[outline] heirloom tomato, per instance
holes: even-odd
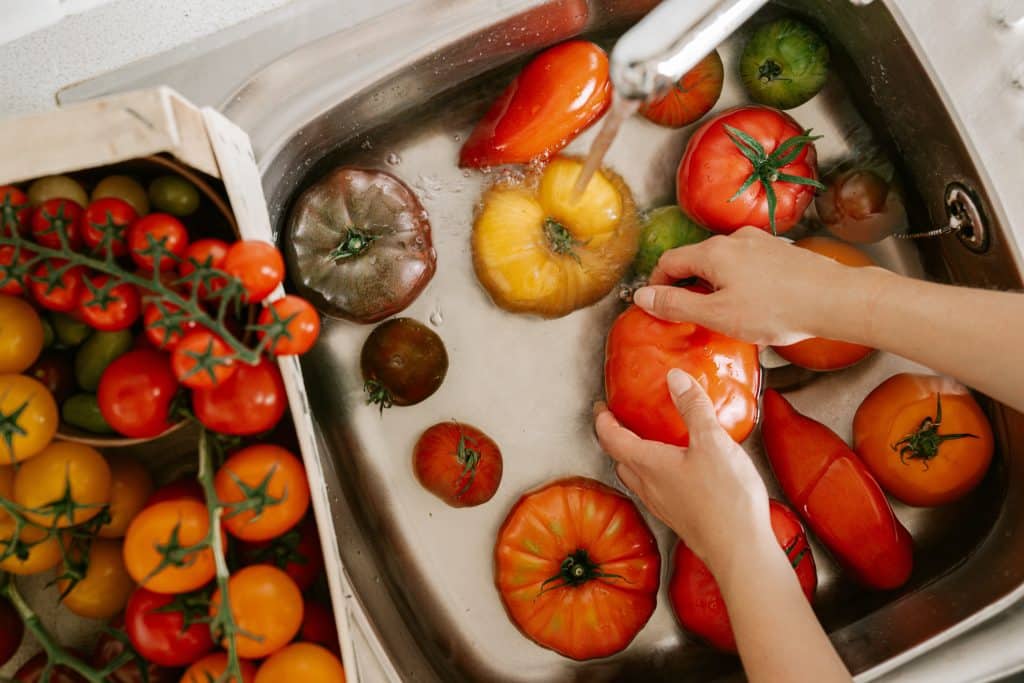
[[[265,657],[282,648],[298,634],[303,620],[303,602],[301,593],[291,578],[281,570],[270,565],[253,565],[239,570],[230,577],[228,585],[231,612],[240,631],[236,641],[239,656],[247,659]],[[213,595],[210,602],[210,616],[214,618],[221,607],[221,593],[218,589]]]
[[[438,390],[448,370],[448,355],[441,338],[433,331],[412,318],[393,318],[375,327],[364,343],[360,360],[365,389],[370,403],[379,405],[381,410],[395,405],[406,406],[421,402]]]
[[[815,206],[820,220],[838,238],[854,243],[877,242],[894,233],[901,233],[908,230],[909,224],[902,192],[896,180],[888,181],[870,168],[848,168],[835,171],[826,179],[827,189],[815,198]]]
[[[272,429],[284,415],[287,405],[284,383],[280,371],[274,362],[264,358],[255,365],[238,362],[235,370],[229,377],[213,386],[194,389],[192,393],[192,408],[197,418],[204,426],[219,433],[242,436],[256,434]]]
[[[134,581],[151,591],[159,593],[184,593],[198,589],[215,577],[214,554],[209,547],[185,553],[180,550],[206,540],[209,532],[209,514],[205,505],[197,500],[180,499],[162,502],[144,508],[130,523],[124,541],[124,556],[126,568]],[[181,557],[166,557],[167,552]]]
[[[83,577],[72,586],[68,579],[58,579],[56,584],[57,588],[63,596],[62,603],[67,609],[78,616],[94,619],[108,619],[123,610],[134,588],[134,584],[125,567],[123,558],[122,545],[120,540],[93,538],[88,546],[87,569]],[[68,555],[71,562],[82,562],[80,554],[72,548]]]
[[[653,123],[672,128],[679,128],[697,121],[711,110],[717,102],[721,94],[724,80],[724,69],[722,60],[717,50],[714,50],[661,95],[641,105],[639,112]]]
[[[147,660],[166,667],[179,667],[191,664],[210,651],[214,646],[207,621],[208,607],[205,598],[200,595],[183,594],[175,596],[157,593],[138,587],[130,596],[125,612],[125,630],[135,650]]]
[[[107,423],[118,432],[126,436],[136,438],[148,438],[158,436],[171,427],[170,405],[178,388],[178,384],[166,354],[151,350],[140,349],[127,352],[109,364],[103,372],[98,386],[97,395],[101,412]]]
[[[270,444],[255,444],[232,453],[217,472],[214,481],[218,499],[227,506],[249,503],[255,506],[239,511],[230,511],[223,520],[224,528],[235,537],[247,541],[266,541],[281,535],[299,523],[309,508],[310,492],[305,470],[300,460],[286,449]]]
[[[646,278],[650,276],[663,253],[681,246],[698,243],[711,236],[710,232],[701,227],[688,217],[675,205],[655,208],[644,213],[641,223],[642,225],[638,251],[633,263],[633,270],[636,275]]]
[[[344,670],[339,658],[325,648],[315,644],[304,642],[289,644],[272,655],[261,665],[256,674],[255,683],[291,683],[296,680],[305,683],[345,683],[346,679]]]
[[[756,29],[746,44],[740,59],[740,76],[751,98],[758,103],[783,109],[789,109],[807,102],[823,88],[827,79],[830,59],[829,48],[821,35],[804,23],[790,18],[782,18],[763,25]]]
[[[58,421],[58,412],[55,400],[45,386],[35,379],[23,375],[3,374],[0,378],[0,465],[7,465],[28,459],[43,450],[52,440],[56,432]]]
[[[6,294],[0,294],[0,374],[24,372],[35,362],[42,350],[44,339],[44,329],[39,316],[30,304],[22,299]]]
[[[134,208],[126,201],[113,197],[94,200],[86,209],[83,220],[82,231],[83,240],[86,246],[101,256],[105,256],[109,249],[117,257],[124,256],[127,252],[126,234],[129,226],[139,217]]]
[[[470,425],[449,421],[430,426],[419,438],[413,451],[413,469],[422,486],[452,507],[468,507],[481,504],[491,499],[500,484],[503,462],[500,450],[496,443],[480,430]]]

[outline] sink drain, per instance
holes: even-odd
[[[902,239],[918,239],[953,234],[971,251],[981,253],[988,249],[989,243],[985,220],[974,193],[965,184],[954,182],[947,186],[944,200],[948,221],[946,225],[929,231],[913,233],[896,233],[892,236]]]

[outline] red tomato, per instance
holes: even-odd
[[[685,629],[702,638],[718,649],[735,653],[736,645],[725,603],[717,583],[707,566],[680,539],[675,548],[669,591],[672,606],[678,620]],[[770,500],[771,524],[779,545],[786,553],[808,600],[812,602],[817,584],[815,563],[803,528],[795,514],[779,501]]]
[[[41,683],[46,680],[50,683],[87,683],[86,679],[73,670],[65,666],[53,667],[47,679],[44,674],[47,667],[48,660],[45,652],[39,652],[20,667],[14,675],[14,680],[20,683]],[[73,650],[69,652],[83,662],[86,661],[79,652]]]
[[[548,48],[529,62],[489,109],[462,147],[459,166],[476,168],[513,163],[527,163],[534,159],[550,157],[568,144],[573,138],[603,115],[610,105],[612,90],[607,56],[601,48],[589,41],[573,40]]]
[[[85,212],[82,227],[82,237],[86,246],[102,255],[106,255],[108,247],[118,258],[127,254],[126,232],[129,227],[138,217],[133,207],[124,200],[114,197],[105,197],[94,201],[88,206]]]
[[[200,298],[212,298],[225,286],[227,279],[222,277],[213,277],[198,283],[188,277],[200,266],[223,270],[226,255],[229,248],[228,243],[218,239],[201,239],[190,244],[184,254],[184,258],[178,265],[178,272],[189,292],[197,283],[200,287],[199,294]]]
[[[719,53],[715,49],[662,95],[641,105],[639,112],[649,120],[659,125],[675,128],[683,127],[698,120],[713,108],[721,95],[724,79],[724,67]]]
[[[500,450],[496,443],[480,430],[470,425],[451,421],[432,425],[419,438],[413,451],[413,469],[422,486],[452,507],[468,507],[482,504],[492,498],[501,481],[503,462]]]
[[[323,557],[317,529],[312,517],[308,517],[296,527],[269,541],[239,543],[240,556],[245,564],[271,564],[285,571],[302,591],[308,590],[323,571]]]
[[[151,272],[154,268],[154,262],[157,252],[160,251],[159,244],[163,245],[159,266],[159,271],[173,271],[186,252],[189,240],[185,226],[176,217],[162,213],[152,213],[135,221],[128,230],[127,245],[133,260],[144,271]]]
[[[11,186],[0,186],[0,235],[11,236],[16,234],[25,235],[28,230],[31,211],[27,195],[18,188]]]
[[[150,662],[166,667],[183,667],[191,664],[213,649],[214,645],[207,622],[208,604],[204,597],[191,594],[173,595],[156,593],[143,588],[137,588],[129,599],[125,612],[125,630],[133,646],[140,655]]]
[[[20,248],[10,245],[0,245],[0,294],[21,295],[25,290],[25,286],[28,281],[28,264],[33,258],[33,253],[24,248]]]
[[[275,426],[284,414],[287,404],[284,384],[278,366],[268,359],[262,359],[256,366],[238,362],[235,371],[229,378],[212,387],[193,390],[192,395],[193,412],[202,424],[214,431],[224,434],[244,436],[267,431]]]
[[[72,200],[55,198],[44,201],[36,210],[32,217],[31,227],[33,239],[40,245],[54,249],[62,248],[61,236],[62,232],[66,236],[69,248],[77,250],[81,245],[81,238],[83,211],[82,207]]]
[[[18,613],[7,599],[0,598],[0,667],[7,663],[19,649],[23,638],[24,630],[24,624]],[[313,626],[322,626],[315,622]],[[321,617],[317,616],[314,621]],[[305,630],[305,623],[302,629]],[[1,193],[3,188],[0,188]]]
[[[48,259],[34,268],[29,284],[29,288],[35,300],[44,308],[54,311],[68,313],[76,309],[84,287],[83,280],[86,271],[80,266],[65,267],[69,264],[63,259]]]
[[[105,680],[108,683],[177,683],[178,678],[177,672],[147,661],[143,670],[137,657],[133,656],[127,662],[110,673]],[[103,670],[111,663],[121,658],[130,645],[121,639],[127,636],[118,632],[116,638],[113,630],[124,631],[123,618],[117,617],[108,624],[108,630],[102,631],[93,650],[90,663],[96,670]]]
[[[340,649],[339,640],[335,618],[333,612],[319,601],[305,600],[304,605],[304,616],[299,636],[300,640],[315,643],[323,646],[336,655],[340,657]]]
[[[130,328],[139,317],[141,306],[141,300],[137,289],[132,283],[124,282],[110,286],[111,276],[100,274],[84,280],[83,294],[77,306],[77,317],[93,328],[104,331],[114,331]]]
[[[729,233],[748,225],[783,234],[797,223],[814,197],[815,188],[826,189],[818,182],[815,148],[803,129],[790,116],[777,110],[759,106],[744,106],[724,112],[701,126],[689,140],[677,174],[677,197],[682,210],[700,224],[714,232]],[[744,133],[756,147],[739,139]],[[729,132],[727,125],[739,133]],[[776,205],[772,212],[772,196]],[[757,160],[756,165],[747,154]]]
[[[169,409],[178,385],[166,354],[149,350],[131,350],[116,359],[103,371],[98,388],[97,397],[101,414],[110,426],[122,435],[137,438],[147,438],[157,436],[171,427]]]
[[[165,301],[154,301],[146,305],[143,315],[143,320],[146,336],[153,345],[160,349],[167,350],[173,350],[183,337],[193,331],[200,329],[200,326],[188,312],[184,312],[177,306]]]
[[[318,314],[312,305],[303,298],[293,295],[287,295],[265,306],[259,317],[258,324],[262,328],[258,334],[261,341],[268,335],[277,339],[268,345],[268,351],[274,355],[301,355],[310,349],[317,340],[320,330],[320,320]]]
[[[851,449],[833,432],[822,424],[799,413],[777,392],[770,390],[765,393],[762,435],[766,454],[783,491],[819,539],[854,578],[870,588],[885,590],[897,588],[909,578],[913,563],[912,539],[895,515],[877,483]]]
[[[677,368],[688,372],[706,389],[715,407],[719,421],[734,440],[741,442],[749,435],[757,422],[761,372],[757,348],[692,323],[671,323],[652,317],[637,306],[630,306],[614,323],[608,337],[605,368],[605,389],[609,407],[621,423],[643,438],[683,446],[689,443],[688,430],[669,394],[666,377],[669,370]]]
[[[175,344],[171,358],[171,363],[176,377],[182,384],[191,388],[212,387],[224,381],[235,372],[236,365],[231,348],[217,335],[205,329],[198,329],[190,332]]]
[[[144,509],[160,502],[188,499],[205,502],[205,494],[202,486],[194,477],[184,476],[156,489],[145,502]]]
[[[280,251],[270,243],[258,240],[244,240],[235,243],[230,246],[224,260],[224,269],[228,274],[240,282],[245,292],[245,300],[252,303],[261,301],[273,291],[284,279],[284,262]]]

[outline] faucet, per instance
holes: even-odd
[[[644,100],[670,87],[720,44],[744,22],[769,1],[767,0],[665,0],[619,39],[611,53],[610,64],[610,76],[616,93],[628,100]],[[869,5],[873,0],[848,0],[856,5]]]

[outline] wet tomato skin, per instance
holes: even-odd
[[[418,439],[413,454],[413,466],[417,478],[426,489],[453,507],[470,507],[484,503],[492,498],[500,483],[503,463],[499,446],[482,431],[470,425],[451,421],[430,426]]]
[[[129,599],[125,614],[125,629],[134,648],[147,660],[161,666],[172,667],[188,666],[214,648],[208,624],[204,621],[193,622],[186,627],[183,611],[166,609],[176,597],[172,595],[156,593],[143,588],[137,588]]]
[[[422,324],[410,318],[395,318],[382,323],[373,330],[364,344],[361,354],[361,367],[364,381],[372,401],[374,389],[387,392],[381,403],[383,408],[389,405],[406,406],[416,404],[431,396],[442,384],[448,368],[448,357],[444,344],[438,335]]]

